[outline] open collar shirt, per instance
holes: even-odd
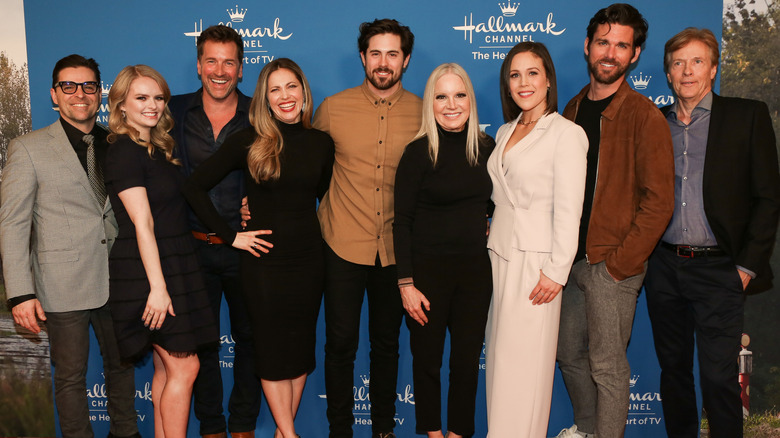
[[[177,144],[175,155],[182,160],[182,171],[188,177],[194,170],[216,152],[230,135],[250,126],[248,117],[251,99],[237,90],[238,102],[235,115],[221,130],[215,139],[211,123],[203,108],[202,89],[197,92],[185,95],[174,96],[170,105],[175,121],[173,135]],[[235,231],[240,230],[240,215],[241,199],[245,194],[243,170],[235,170],[226,176],[222,181],[209,191],[209,196],[217,210]],[[189,213],[190,226],[193,230],[206,233],[212,232],[200,220],[190,208]]]
[[[316,112],[313,124],[315,128],[326,132],[333,138],[335,145],[335,160],[330,187],[320,205],[318,212],[324,239],[338,256],[350,262],[363,265],[375,265],[377,257],[383,266],[395,264],[392,229],[394,214],[394,191],[397,166],[407,144],[411,142],[420,128],[422,100],[401,87],[391,96],[385,99],[374,96],[365,81],[361,86],[345,90],[325,99]]]
[[[678,119],[678,103],[674,104],[666,116],[672,136],[674,150],[675,176],[674,212],[671,221],[662,238],[666,243],[699,246],[714,246],[718,245],[705,214],[703,199],[703,178],[713,96],[711,91],[700,101],[692,111],[690,123],[686,124]]]

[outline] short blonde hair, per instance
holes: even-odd
[[[468,119],[466,152],[467,160],[471,166],[477,165],[479,154],[479,138],[484,135],[479,128],[477,105],[472,83],[466,71],[459,65],[455,63],[446,63],[440,65],[433,70],[427,81],[423,97],[422,120],[420,129],[415,138],[415,140],[427,135],[429,155],[435,168],[437,161],[439,144],[438,127],[433,110],[435,95],[435,86],[438,80],[446,74],[453,74],[459,77],[463,82],[470,105],[470,110]]]

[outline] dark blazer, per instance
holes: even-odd
[[[774,246],[780,212],[780,179],[776,141],[767,105],[760,101],[719,96],[714,93],[703,177],[703,198],[705,214],[719,245],[731,256],[736,265],[742,266],[756,273],[757,277],[749,283],[749,291],[770,289],[773,276],[768,262]],[[665,116],[672,106],[667,106],[661,109]]]

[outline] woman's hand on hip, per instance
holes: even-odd
[[[232,246],[238,249],[244,250],[249,252],[256,257],[260,257],[261,253],[268,253],[273,246],[271,243],[260,238],[260,236],[272,234],[272,230],[256,230],[252,231],[238,232],[232,244]]]

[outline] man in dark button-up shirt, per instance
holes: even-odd
[[[701,391],[712,438],[742,437],[742,408],[737,365],[743,321],[744,290],[766,288],[773,278],[768,263],[774,243],[780,209],[780,185],[775,138],[767,106],[759,101],[721,97],[711,92],[719,60],[718,42],[710,30],[688,28],[671,38],[665,45],[664,67],[677,99],[672,106],[663,109],[673,137],[675,160],[675,207],[673,217],[659,245],[650,258],[645,283],[656,351],[662,371],[660,388],[667,432],[670,437],[698,437],[699,425],[693,374],[694,335],[699,354]]]
[[[172,97],[169,106],[175,121],[173,135],[177,143],[176,154],[181,159],[183,172],[188,175],[215,152],[230,135],[249,126],[248,118],[250,99],[236,88],[242,76],[243,44],[240,35],[225,25],[210,26],[199,35],[197,42],[198,59],[197,66],[203,87],[196,92]],[[190,225],[197,242],[197,252],[205,277],[215,317],[218,321],[223,291],[229,308],[232,339],[234,343],[233,377],[234,383],[228,404],[230,413],[227,426],[234,438],[253,437],[260,406],[261,384],[254,374],[254,355],[250,322],[242,296],[239,275],[239,252],[228,242],[224,242],[216,236],[190,210]],[[200,420],[200,432],[203,437],[215,438],[226,437],[226,424],[223,412],[223,389],[218,350],[199,351],[200,371],[193,390],[195,415]],[[240,230],[240,210],[244,189],[242,172],[238,170],[231,173],[208,193],[220,215],[236,230]]]

